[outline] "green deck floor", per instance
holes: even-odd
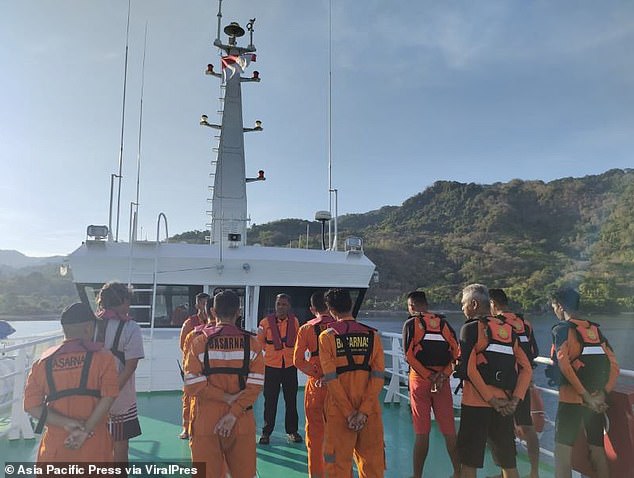
[[[177,392],[139,393],[138,407],[141,418],[142,436],[130,441],[130,461],[161,462],[181,461],[190,459],[188,442],[177,437],[181,429],[181,394]],[[264,478],[294,478],[307,476],[307,458],[304,444],[289,444],[286,440],[283,422],[284,401],[280,398],[276,428],[271,437],[271,445],[258,447],[258,475]],[[410,412],[407,403],[384,405],[383,414],[387,463],[386,478],[405,478],[411,476],[411,458],[413,435]],[[424,474],[425,478],[442,478],[451,476],[451,465],[446,454],[442,437],[433,423],[431,442]],[[0,455],[3,461],[33,461],[38,440],[18,440],[10,442],[5,439],[0,439]],[[521,477],[528,474],[529,466],[525,455],[520,451],[518,458],[518,465]],[[484,470],[480,470],[479,476],[483,477],[495,474],[496,469],[488,455]],[[260,430],[263,411],[263,399],[261,395],[255,406],[256,419]],[[553,477],[552,466],[544,463],[539,475],[543,478]],[[300,413],[300,427],[304,422],[302,396],[301,392],[298,396],[298,409]]]

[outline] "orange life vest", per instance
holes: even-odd
[[[331,324],[335,322],[334,318],[328,315],[323,315],[320,317],[316,317],[308,321],[307,324],[313,325],[313,330],[317,339],[316,344],[316,348],[314,351],[310,350],[310,357],[319,357],[319,335],[325,330],[331,326]]]
[[[531,334],[531,329],[522,316],[511,312],[504,312],[497,316],[499,318],[512,326],[516,336],[518,337],[520,345],[529,360],[532,361],[536,356],[535,350],[533,350],[530,340]]]
[[[409,316],[415,320],[411,322],[413,330],[410,336],[414,342],[413,351],[416,360],[426,367],[442,366],[443,367],[447,366],[452,360],[451,348],[449,343],[443,334],[443,330],[446,326],[447,322],[442,315],[425,313],[414,316]],[[451,331],[455,339],[455,334],[451,328],[447,327]],[[405,344],[405,350],[409,348],[410,344]]]
[[[511,391],[516,387],[518,375],[517,364],[513,348],[516,338],[511,325],[492,317],[487,317],[480,319],[486,321],[487,347],[478,353],[476,360],[478,369],[485,383],[500,389]]]
[[[571,360],[571,364],[575,370],[577,376],[585,388],[591,392],[603,390],[608,381],[610,372],[610,361],[605,351],[604,347],[608,346],[607,341],[600,331],[598,324],[587,321],[579,321],[575,319],[571,319],[567,321],[574,326],[575,335],[581,346],[581,351],[578,357]],[[562,383],[565,379],[562,375]]]
[[[279,328],[277,324],[277,318],[274,314],[266,316],[272,335],[272,341],[266,340],[266,343],[274,345],[275,350],[281,350],[285,347],[290,348],[294,348],[297,331],[295,325],[295,316],[289,314],[287,318],[287,328],[285,337],[281,337]]]
[[[203,328],[200,332],[204,334],[207,338],[207,343],[204,354],[202,374],[206,376],[217,374],[229,374],[238,375],[240,391],[246,388],[246,380],[249,373],[250,357],[251,353],[250,348],[250,337],[254,335],[233,325],[224,324],[219,326],[214,324]],[[242,364],[240,367],[222,366],[212,366],[210,360],[214,357],[210,357],[210,351],[222,353],[228,350],[232,350],[240,349],[243,351],[242,358]],[[232,356],[221,360],[229,362],[235,360]]]
[[[335,331],[335,340],[337,363],[336,371],[337,375],[348,372],[360,370],[371,372],[371,368],[369,364],[374,345],[374,329],[353,320],[345,320],[332,323],[329,328]],[[363,358],[362,362],[358,362],[354,360],[355,355]]]

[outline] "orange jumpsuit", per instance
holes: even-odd
[[[182,326],[179,337],[179,341],[181,350],[184,355],[188,342],[188,337],[195,327],[204,324],[196,314],[187,318]],[[191,398],[184,391],[182,398],[182,407],[183,405],[182,419],[183,429],[188,430],[190,422],[191,406]]]
[[[318,336],[335,320],[327,315],[320,315],[300,327],[297,336],[294,351],[293,362],[295,366],[309,377],[305,387],[304,405],[306,420],[305,428],[306,432],[306,445],[308,453],[308,462],[309,476],[313,478],[323,477],[324,473],[323,443],[324,439],[324,405],[327,392],[327,388],[321,384],[323,374],[319,357],[319,347]],[[307,361],[305,355],[308,350],[310,357]]]
[[[63,428],[47,424],[43,433],[37,456],[37,462],[113,462],[113,443],[107,425],[107,413],[93,431],[95,435],[87,439],[80,449],[68,449],[63,444],[69,433]],[[45,398],[51,391],[46,375],[46,362],[51,359],[54,385],[58,392],[78,387],[87,351],[75,351],[67,353],[61,352],[49,355],[50,351],[46,351],[40,360],[34,363],[27,379],[24,401],[24,409],[28,410],[43,404]],[[86,385],[87,389],[100,391],[101,397],[116,397],[119,392],[117,370],[114,357],[109,351],[103,349],[93,352]],[[51,402],[47,408],[65,416],[84,421],[88,419],[100,399],[94,396],[72,395]]]
[[[320,359],[328,391],[325,406],[326,426],[324,448],[325,469],[327,478],[349,478],[352,465],[353,453],[359,472],[359,478],[383,478],[385,469],[385,462],[381,408],[379,396],[384,384],[384,356],[380,336],[375,330],[358,323],[350,317],[334,324],[319,336]],[[356,411],[367,415],[367,422],[360,431],[354,431],[349,428],[347,418]],[[354,365],[359,366],[366,362],[369,369],[345,371],[341,367],[350,366],[345,349],[347,343]]]
[[[192,421],[190,426],[192,462],[206,462],[206,478],[220,478],[223,474],[223,457],[233,478],[253,478],[256,474],[255,420],[252,407],[263,386],[264,378],[264,363],[260,346],[256,338],[232,325],[220,324],[206,327],[203,333],[193,338],[185,356],[184,368],[185,374],[185,390],[188,395],[195,397],[192,412]],[[207,363],[210,369],[222,367],[240,368],[245,366],[245,340],[248,340],[250,350],[247,356],[247,366],[242,377],[243,389],[240,376],[235,372],[228,373],[205,375],[205,351],[207,350]],[[222,437],[214,433],[214,428],[220,419],[229,412],[238,418],[229,437]],[[225,400],[227,394],[236,394],[242,393],[230,406]],[[213,333],[208,339],[208,333]]]

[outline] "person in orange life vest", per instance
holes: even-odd
[[[258,338],[264,350],[265,370],[264,393],[264,424],[259,442],[261,444],[269,444],[270,436],[274,429],[280,388],[282,388],[285,404],[285,428],[289,441],[296,443],[302,443],[302,438],[298,432],[298,418],[296,398],[298,387],[297,369],[293,364],[293,354],[296,337],[299,326],[298,320],[291,312],[291,298],[286,294],[278,294],[275,300],[275,313],[268,316],[261,320],[258,329]]]
[[[235,326],[234,322],[239,313],[240,299],[233,291],[228,290],[215,294],[213,302],[213,311],[218,323],[205,326],[200,334],[193,337],[186,352],[184,366],[185,390],[188,395],[195,397],[192,406],[192,419],[190,427],[192,462],[206,462],[206,478],[218,478],[224,476],[223,461],[227,464],[232,478],[253,478],[256,474],[256,432],[253,406],[264,384],[264,362],[260,345],[254,335]]]
[[[531,364],[539,354],[531,323],[518,314],[511,311],[508,302],[508,298],[503,289],[489,289],[491,314],[498,317],[505,322],[511,325],[519,340],[520,344]],[[531,414],[531,387],[518,405],[514,414],[515,426],[519,428],[522,435],[526,439],[527,450],[531,467],[529,478],[539,478],[539,440],[533,422]]]
[[[139,360],[144,357],[143,342],[143,336],[139,325],[129,314],[131,299],[131,290],[125,285],[118,282],[107,282],[101,289],[97,298],[98,311],[97,342],[103,343],[105,348],[109,349],[115,357],[118,370],[118,379],[120,391],[109,412],[109,428],[114,441],[114,451],[115,461],[119,463],[128,463],[128,455],[129,439],[141,435],[141,430],[137,412],[135,378],[135,372]]]
[[[24,410],[40,421],[36,433],[45,427],[37,457],[37,463],[54,461],[75,462],[110,462],[114,461],[113,444],[107,425],[108,411],[119,391],[115,361],[113,355],[99,344],[91,341],[94,333],[96,318],[89,306],[76,302],[62,311],[61,322],[65,337],[63,344],[48,349],[33,366],[27,379],[24,401]]]
[[[406,359],[410,365],[409,380],[410,398],[414,430],[416,435],[413,452],[413,478],[421,478],[429,446],[429,435],[431,427],[431,410],[433,406],[435,418],[445,438],[446,447],[454,469],[454,478],[458,478],[460,467],[456,451],[456,435],[452,395],[449,380],[455,362],[459,356],[459,347],[455,332],[443,316],[428,312],[428,305],[425,293],[418,290],[409,293],[407,297],[408,311],[410,315],[403,328],[403,341]]]
[[[619,372],[619,368],[615,355],[597,324],[579,318],[580,295],[573,288],[562,288],[555,292],[551,298],[551,304],[554,312],[560,322],[553,329],[554,350],[561,377],[559,392],[559,401],[555,429],[555,477],[560,478],[571,478],[571,459],[572,447],[580,430],[584,429],[589,447],[589,457],[598,478],[609,478],[609,470],[604,447],[603,431],[605,426],[604,412],[608,409],[606,398],[615,385]]]
[[[181,350],[184,355],[185,349],[185,344],[188,334],[197,327],[208,323],[207,306],[207,302],[210,297],[208,293],[200,293],[196,295],[196,314],[192,315],[186,319],[182,326],[179,337],[179,341]],[[184,439],[188,439],[189,435],[188,431],[190,418],[190,397],[183,393],[182,401],[183,405],[182,423],[183,425],[182,431],[179,435],[179,438]]]
[[[297,369],[309,376],[305,387],[304,402],[306,421],[306,445],[308,453],[308,461],[309,477],[314,478],[320,478],[324,476],[323,442],[324,436],[324,403],[327,391],[321,382],[323,375],[319,358],[319,334],[327,329],[334,320],[328,313],[323,292],[316,292],[311,295],[310,302],[310,309],[315,317],[299,328],[295,345],[293,362]],[[306,361],[306,353],[310,353],[310,358]]]
[[[513,416],[518,404],[526,394],[532,378],[532,368],[512,327],[499,319],[490,315],[490,301],[488,289],[482,284],[471,284],[462,290],[462,310],[467,319],[460,332],[461,360],[457,368],[458,375],[464,379],[460,423],[457,440],[457,448],[460,461],[462,478],[476,478],[478,468],[482,468],[487,440],[491,443],[494,458],[501,467],[503,478],[519,478],[516,466],[516,457]]]
[[[385,471],[385,462],[381,408],[379,396],[384,384],[384,355],[380,336],[377,331],[356,321],[352,314],[352,301],[349,291],[342,289],[331,289],[324,295],[329,312],[337,321],[319,336],[320,361],[324,376],[321,382],[327,385],[327,395],[324,409],[326,418],[324,448],[325,471],[328,478],[349,478],[351,474],[353,455],[359,472],[359,478],[383,478]]]

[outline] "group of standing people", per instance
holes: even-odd
[[[141,434],[136,405],[135,372],[138,362],[144,356],[142,335],[139,325],[128,315],[131,299],[130,291],[126,285],[116,282],[104,284],[97,297],[97,315],[84,303],[74,303],[61,313],[61,323],[65,338],[62,344],[48,349],[33,366],[28,376],[25,390],[24,409],[38,421],[36,432],[43,432],[37,456],[37,462],[109,462],[128,463],[128,440]]]
[[[229,290],[220,292],[207,301],[206,317],[200,311],[184,323],[181,336],[184,359],[184,427],[181,437],[190,439],[192,461],[206,463],[206,477],[223,478],[228,471],[233,478],[253,478],[256,473],[256,453],[254,403],[260,392],[264,391],[264,423],[258,444],[268,445],[274,429],[280,388],[285,400],[285,428],[289,442],[300,443],[304,440],[298,432],[297,395],[297,368],[309,375],[305,393],[306,431],[310,477],[351,477],[353,456],[362,477],[383,477],[385,468],[381,408],[378,398],[384,382],[384,360],[380,337],[374,329],[358,323],[352,315],[352,301],[349,291],[333,288],[325,293],[314,293],[311,298],[311,309],[315,317],[300,327],[298,320],[291,312],[291,298],[286,294],[276,295],[275,312],[261,320],[257,335],[235,326],[240,307],[238,295]]]
[[[429,445],[430,415],[432,409],[441,432],[444,436],[448,454],[453,466],[453,477],[474,478],[478,468],[483,468],[486,446],[490,446],[494,460],[502,469],[501,476],[505,478],[519,478],[516,463],[515,435],[518,431],[526,441],[531,468],[529,478],[539,478],[539,443],[531,414],[532,363],[539,353],[531,324],[520,315],[511,311],[506,294],[502,289],[489,289],[481,284],[471,284],[463,289],[461,304],[466,319],[458,337],[443,315],[430,312],[424,292],[416,290],[407,296],[410,316],[403,327],[403,341],[406,359],[410,366],[409,383],[413,425],[416,437],[413,454],[414,478],[421,478]],[[585,433],[591,462],[598,478],[608,478],[609,472],[603,443],[604,413],[608,407],[606,400],[618,377],[618,366],[613,352],[598,325],[579,317],[580,294],[570,288],[562,288],[551,296],[551,306],[559,321],[553,328],[551,355],[554,363],[549,374],[560,387],[559,401],[555,429],[555,478],[571,478],[572,447],[580,433]],[[453,374],[461,380],[462,396],[459,431],[455,431],[449,377]]]
[[[181,329],[180,343],[183,354],[183,438],[189,438],[193,462],[205,462],[207,477],[253,478],[256,474],[256,426],[253,407],[258,395],[264,390],[264,423],[258,444],[268,446],[274,429],[280,388],[285,400],[285,428],[289,442],[301,443],[296,402],[298,368],[308,376],[304,399],[309,475],[313,478],[350,478],[354,459],[361,478],[383,478],[386,467],[379,396],[384,384],[384,356],[379,332],[354,320],[350,293],[342,288],[312,294],[309,308],[315,317],[301,326],[291,311],[291,297],[282,293],[276,297],[275,312],[261,320],[257,334],[239,328],[240,298],[228,289],[211,297],[203,292],[196,297],[196,314],[188,318]],[[533,360],[539,352],[530,322],[510,310],[505,291],[473,283],[463,289],[461,304],[466,319],[458,336],[443,315],[429,311],[424,291],[413,291],[406,297],[410,316],[403,326],[403,347],[410,367],[409,384],[414,433],[413,476],[421,478],[428,450],[432,408],[453,467],[453,477],[472,478],[483,465],[485,450],[488,444],[504,478],[517,478],[515,436],[518,429],[527,442],[532,478],[539,477],[539,443],[531,418],[530,392]],[[75,303],[61,313],[65,342],[46,351],[33,366],[26,385],[24,409],[39,421],[38,428],[44,430],[37,461],[61,461],[128,462],[128,440],[141,434],[137,413],[134,373],[144,348],[140,328],[128,315],[131,299],[128,286],[110,281],[98,292],[96,316],[86,304]],[[603,443],[604,413],[608,408],[607,397],[618,377],[618,363],[598,324],[579,318],[579,293],[566,287],[551,296],[551,306],[559,321],[553,328],[551,379],[560,385],[555,437],[556,478],[570,478],[572,447],[582,429],[586,436],[590,460],[599,478],[609,475]],[[460,377],[463,390],[460,425],[456,434],[449,377]]]

